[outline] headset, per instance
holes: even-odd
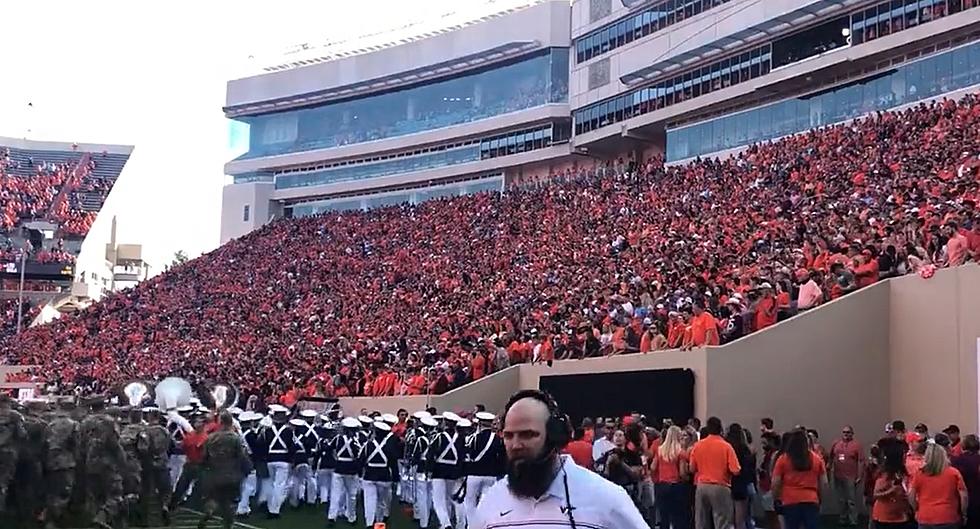
[[[509,411],[516,402],[528,398],[536,400],[546,405],[549,413],[545,431],[545,449],[549,452],[554,451],[556,454],[570,442],[569,422],[567,416],[562,413],[557,403],[549,393],[540,390],[529,389],[520,391],[511,396],[504,409],[502,424],[506,424],[506,417]],[[571,504],[567,473],[564,468],[563,460],[560,469],[562,476],[566,502],[565,510],[571,529],[577,529],[573,514],[574,508]]]

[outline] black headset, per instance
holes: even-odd
[[[567,445],[570,440],[569,423],[567,416],[563,414],[552,396],[546,392],[534,389],[520,390],[512,396],[505,406],[502,424],[506,424],[506,417],[510,409],[516,402],[528,398],[536,400],[546,405],[549,412],[549,417],[546,424],[545,435],[545,445],[547,450],[558,452]],[[567,473],[564,468],[564,460],[560,469],[562,476],[566,500],[565,511],[572,529],[577,529],[573,514],[574,508],[571,504]]]

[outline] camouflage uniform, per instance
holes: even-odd
[[[132,422],[123,426],[119,436],[120,442],[126,455],[127,465],[121,469],[124,493],[129,503],[133,503],[141,491],[141,477],[142,473],[141,464],[141,443],[144,450],[147,442],[143,433],[146,427],[140,422]]]
[[[163,510],[162,515],[165,522],[169,519],[169,506],[173,490],[168,465],[168,452],[170,445],[170,435],[166,428],[157,423],[152,423],[144,430],[143,435],[146,445],[141,453],[142,459],[142,497],[141,513],[145,520],[149,515],[149,502],[154,496],[158,498]]]
[[[18,460],[18,444],[28,436],[24,426],[24,419],[20,413],[10,408],[10,397],[0,396],[0,513],[5,510],[10,486],[13,482]]]
[[[126,456],[120,443],[119,435],[114,420],[104,413],[94,413],[81,422],[82,439],[85,451],[84,456],[86,491],[86,502],[89,512],[94,514],[93,523],[103,529],[109,529],[118,516],[123,502],[123,481],[119,470],[127,467]]]
[[[205,500],[204,514],[198,526],[202,528],[217,510],[222,518],[224,527],[228,529],[233,525],[235,506],[239,493],[241,481],[251,470],[251,463],[240,436],[237,432],[229,430],[221,430],[210,435],[205,443],[204,452],[202,487]]]
[[[45,479],[47,487],[45,520],[47,528],[53,527],[64,518],[71,500],[75,484],[76,469],[79,455],[79,424],[70,417],[62,415],[56,417],[48,424],[46,438],[47,443],[45,447]]]
[[[36,520],[38,515],[43,508],[45,493],[43,467],[45,453],[47,423],[38,415],[36,411],[32,411],[24,417],[24,425],[27,436],[21,441],[19,449],[19,459],[15,476],[17,503],[23,520]]]

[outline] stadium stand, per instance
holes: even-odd
[[[243,391],[275,398],[305,390],[336,396],[441,393],[514,362],[580,357],[703,345],[733,340],[803,310],[891,276],[915,272],[928,277],[936,267],[957,265],[980,255],[980,220],[977,209],[980,102],[975,94],[956,101],[945,99],[756,145],[728,160],[703,160],[665,168],[659,160],[618,160],[560,175],[552,184],[372,210],[277,221],[77,314],[0,343],[0,357],[8,362],[41,366],[25,377],[57,384],[76,383],[97,391],[124,379],[165,375],[234,380]],[[705,305],[714,316],[704,317],[698,306]]]

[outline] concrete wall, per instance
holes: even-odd
[[[220,240],[222,244],[230,240],[244,235],[264,225],[269,220],[270,200],[273,190],[273,183],[257,182],[255,183],[229,184],[224,187],[222,193],[221,226]],[[250,206],[249,221],[244,221],[244,205]]]
[[[553,366],[521,364],[441,396],[433,396],[427,401],[439,409],[466,410],[479,403],[499,412],[513,391],[538,387],[540,376],[651,369],[688,368],[695,372],[695,412],[700,418],[715,414],[728,423],[737,421],[755,430],[761,417],[772,416],[781,430],[800,423],[819,430],[827,444],[837,437],[840,427],[847,422],[856,428],[858,438],[867,442],[877,439],[885,422],[899,417],[910,424],[922,421],[936,431],[951,423],[959,424],[965,433],[978,430],[977,354],[980,335],[980,266],[972,265],[938,271],[933,278],[926,280],[914,275],[880,283],[725,346],[683,352],[679,351],[555,362]],[[366,407],[370,410],[421,409],[426,397],[343,400],[345,409]]]
[[[980,267],[971,265],[952,270],[942,270],[929,280],[913,277],[893,282],[890,303],[890,337],[892,353],[890,387],[893,416],[904,419],[910,425],[922,420],[936,432],[951,423],[958,424],[964,432],[978,432],[977,355],[980,351]]]
[[[310,66],[230,81],[227,86],[227,105],[232,106],[303,94],[352,84],[451,60],[459,57],[476,54],[508,42],[523,41],[536,41],[547,47],[569,47],[570,11],[566,0],[551,0],[537,5],[450,32],[378,51]]]
[[[707,414],[721,417],[725,423],[738,422],[756,431],[761,417],[772,417],[781,431],[799,423],[815,428],[828,438],[838,434],[843,423],[852,423],[860,439],[876,438],[882,426],[889,418],[889,386],[887,377],[889,362],[889,283],[880,283],[859,293],[842,298],[809,313],[781,322],[769,330],[752,335],[728,345],[708,350],[707,364],[710,383],[706,389],[708,403]]]

